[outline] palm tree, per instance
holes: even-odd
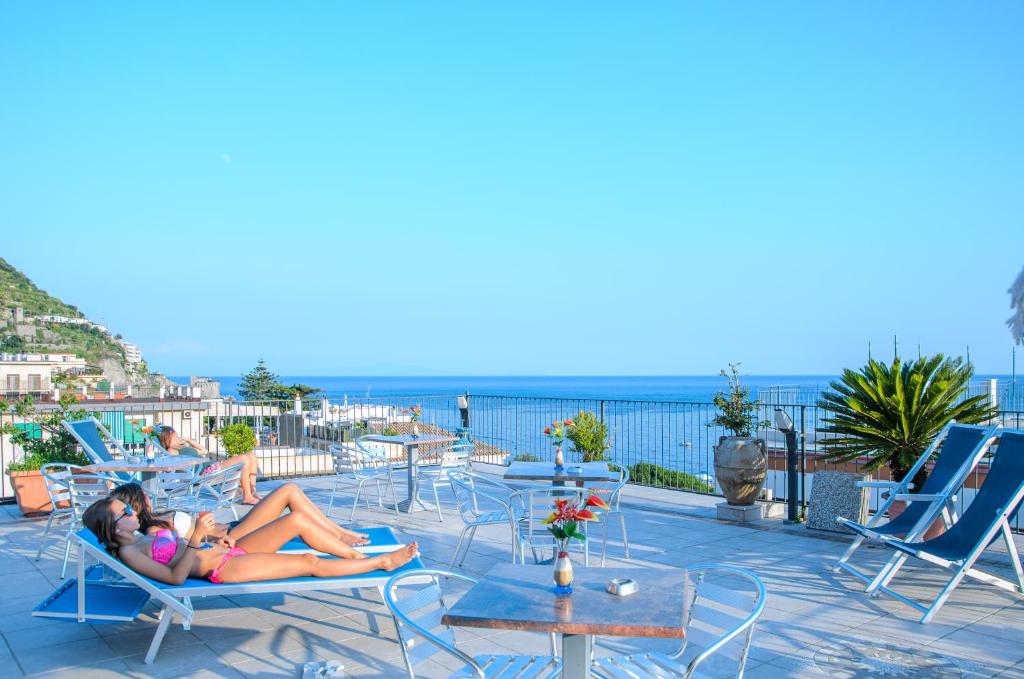
[[[846,369],[839,380],[831,383],[830,388],[819,400],[818,407],[829,413],[819,431],[829,435],[824,441],[826,459],[845,462],[867,457],[866,472],[888,465],[895,480],[902,480],[933,439],[951,419],[966,424],[977,424],[997,415],[984,396],[964,398],[974,367],[960,358],[952,359],[939,354],[905,363],[898,357],[889,365],[872,360],[858,371]],[[927,465],[913,478],[914,488],[920,489],[927,476]]]

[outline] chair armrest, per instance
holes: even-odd
[[[902,482],[877,480],[875,481],[858,481],[856,485],[861,488],[880,488],[891,489],[900,486]],[[913,488],[913,484],[908,484],[907,488]]]
[[[948,496],[939,494],[907,493],[909,494],[896,494],[894,498],[896,500],[900,500],[908,502],[917,501],[938,501],[947,499]]]

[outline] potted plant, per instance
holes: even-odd
[[[713,401],[719,412],[711,422],[732,434],[720,437],[718,445],[714,447],[714,460],[715,478],[730,505],[745,506],[753,505],[759,494],[767,476],[767,459],[766,444],[764,440],[753,436],[754,431],[763,426],[758,420],[757,413],[760,403],[749,399],[749,389],[742,386],[738,369],[739,364],[729,364],[730,371],[721,370],[720,375],[728,379],[729,391],[715,394]]]
[[[581,457],[583,462],[603,461],[608,459],[605,453],[611,447],[608,442],[608,426],[591,411],[581,411],[569,422],[573,423],[567,429],[566,437],[572,444],[574,452]]]
[[[996,414],[985,396],[964,398],[974,369],[960,358],[952,359],[938,354],[904,363],[898,356],[890,365],[869,359],[866,366],[857,371],[846,369],[839,380],[830,383],[830,390],[819,399],[818,406],[828,413],[819,429],[824,435],[825,459],[838,462],[864,461],[863,471],[873,471],[888,466],[893,480],[901,482],[934,438],[951,419],[964,424],[978,424],[992,419]],[[920,489],[927,478],[929,467],[924,465],[912,480],[914,493]],[[931,538],[943,529],[939,520],[926,534]],[[904,503],[894,503],[889,511],[896,516],[904,507]]]
[[[257,445],[257,441],[255,433],[252,428],[243,423],[239,422],[224,428],[221,432],[221,442],[228,456],[242,455],[253,451]]]
[[[32,398],[27,396],[13,405],[0,400],[0,413],[10,411],[22,421],[17,423],[7,422],[0,429],[0,433],[9,436],[12,443],[23,452],[21,460],[9,464],[7,470],[20,510],[27,515],[48,512],[52,510],[41,469],[47,463],[65,463],[83,465],[90,463],[87,456],[78,449],[77,442],[60,424],[65,419],[81,419],[87,415],[86,411],[71,408],[78,400],[71,394],[63,394],[58,401],[58,409],[46,412],[37,412]]]

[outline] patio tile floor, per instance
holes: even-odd
[[[613,523],[609,536],[609,564],[670,568],[705,563],[725,563],[749,567],[761,576],[769,592],[764,615],[755,630],[746,676],[751,678],[808,677],[944,676],[1024,678],[1024,599],[976,582],[962,584],[933,624],[919,625],[915,611],[892,599],[865,597],[852,577],[828,570],[848,544],[848,538],[769,520],[742,526],[716,521],[713,506],[719,499],[666,490],[632,487],[624,494],[632,560],[623,560],[621,536]],[[89,625],[33,618],[29,612],[59,583],[60,549],[55,543],[38,563],[32,559],[46,520],[24,519],[13,505],[0,506],[0,575],[5,585],[0,605],[0,664],[6,677],[169,677],[296,677],[307,660],[341,660],[351,677],[403,677],[404,669],[391,620],[376,596],[334,592],[243,596],[195,601],[197,612],[190,632],[173,625],[153,665],[142,663],[156,623],[151,610],[134,623]],[[446,568],[462,525],[448,499],[443,524],[429,511],[399,517],[376,508],[356,510],[359,524],[392,525],[404,540],[418,540],[426,565]],[[545,653],[548,641],[543,635],[463,629],[456,631],[462,648],[471,653]],[[511,556],[507,528],[480,528],[462,570],[478,575]],[[845,659],[871,648],[919,657],[924,664],[917,674],[897,674],[881,662],[872,669],[852,666]],[[904,591],[922,598],[934,596],[944,581],[940,570],[915,566],[905,568],[899,580]],[[315,478],[297,481],[316,502],[326,508],[331,479]],[[420,668],[424,677],[444,677],[456,668],[451,659],[436,656]],[[887,555],[880,549],[862,549],[857,563],[880,565]],[[666,643],[641,640],[615,640],[622,647],[648,648]],[[995,568],[1003,555],[993,548],[985,566]],[[348,515],[344,501],[335,518]],[[599,560],[600,531],[593,542]],[[271,489],[277,482],[265,482],[260,489]]]

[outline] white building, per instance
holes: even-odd
[[[143,359],[142,358],[141,350],[137,345],[123,341],[119,341],[119,343],[125,351],[125,357],[127,364],[134,365],[141,363]]]
[[[20,354],[0,353],[0,394],[8,398],[15,398],[28,394],[37,395],[52,392],[52,379],[55,374],[80,371],[86,367],[86,361],[73,354],[56,353],[50,354],[34,354],[24,353]]]

